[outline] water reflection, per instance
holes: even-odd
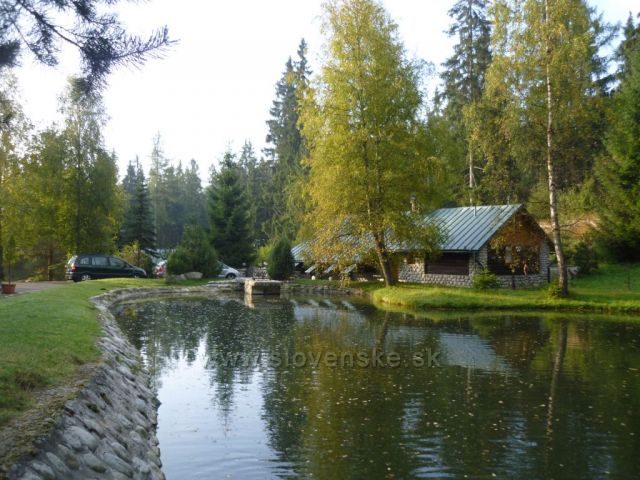
[[[161,402],[158,431],[167,478],[297,478],[479,478],[633,478],[640,467],[638,436],[640,432],[640,326],[631,323],[533,317],[474,317],[433,320],[382,311],[351,300],[324,299],[254,300],[254,309],[233,300],[198,300],[177,299],[120,306],[119,321],[146,359],[158,387]],[[401,364],[397,367],[351,364],[336,367],[326,360],[332,353],[356,359],[376,354],[397,354]],[[415,364],[416,352],[429,352],[434,363]],[[317,362],[293,362],[299,359],[323,359]]]

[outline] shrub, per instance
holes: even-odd
[[[176,275],[194,271],[202,273],[205,278],[209,278],[217,276],[221,268],[216,252],[207,240],[206,234],[200,225],[196,224],[190,224],[185,226],[182,242],[170,256],[167,263],[167,270],[169,274]]]
[[[191,257],[185,248],[180,246],[173,251],[170,255],[167,261],[167,272],[172,275],[177,275],[189,272],[194,271],[194,268],[192,268],[192,261]]]
[[[274,245],[269,257],[267,269],[270,278],[278,280],[286,280],[292,276],[294,269],[294,259],[291,250],[291,243],[285,238],[280,238]]]
[[[134,243],[123,246],[121,250],[115,253],[116,255],[132,265],[142,268],[150,275],[151,275],[153,268],[153,260],[150,255],[141,249],[138,242],[134,241]]]
[[[473,287],[478,290],[486,290],[499,288],[500,284],[498,279],[496,275],[492,273],[485,267],[481,272],[473,277]]]
[[[257,251],[256,257],[253,263],[256,266],[262,266],[264,262],[268,263],[272,252],[273,246],[272,244],[270,244],[259,247]]]
[[[578,275],[588,275],[598,268],[598,256],[591,243],[583,240],[581,240],[573,246],[569,253],[569,258],[572,263],[579,268]]]
[[[562,298],[563,297],[562,293],[562,289],[558,283],[557,282],[553,282],[548,286],[547,291],[547,296],[554,299]]]

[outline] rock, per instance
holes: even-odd
[[[92,470],[99,473],[104,473],[107,469],[104,463],[97,457],[93,453],[88,453],[82,455],[81,460],[82,463]]]
[[[184,274],[184,276],[188,279],[197,280],[202,278],[203,276],[203,274],[199,272],[189,272]]]
[[[86,446],[89,450],[94,451],[98,445],[98,441],[95,436],[83,428],[78,426],[71,426],[65,433],[65,438],[74,438],[80,441],[82,445]],[[78,450],[77,448],[72,446],[74,449]],[[74,444],[78,444],[74,440]]]
[[[126,449],[120,442],[114,441],[109,444],[110,445],[112,449],[118,456],[124,460],[128,460],[130,456]]]
[[[148,463],[144,462],[144,461],[137,457],[135,459],[134,457],[133,462],[132,461],[134,467],[137,472],[145,475],[151,472],[151,468]]]
[[[110,467],[116,471],[121,473],[127,476],[132,476],[133,474],[132,467],[131,469],[130,465],[118,457],[110,453],[106,453],[103,458],[105,463]]]
[[[27,471],[21,478],[20,476],[20,480],[42,480],[42,477],[38,475],[31,471]]]
[[[47,460],[54,469],[60,474],[67,476],[69,473],[69,469],[60,458],[51,452],[47,452],[45,456]]]
[[[31,464],[31,468],[39,475],[44,479],[51,480],[55,480],[55,474],[53,470],[47,465],[36,461]]]

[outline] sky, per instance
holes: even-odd
[[[141,68],[120,68],[111,74],[104,95],[104,102],[109,119],[104,131],[105,146],[118,155],[120,175],[124,174],[128,162],[138,157],[147,169],[154,136],[160,132],[164,153],[171,161],[187,163],[194,158],[199,164],[201,177],[206,180],[210,165],[217,163],[227,149],[238,151],[246,140],[250,140],[259,154],[264,147],[270,108],[275,95],[275,85],[281,76],[288,56],[295,57],[300,40],[304,37],[309,46],[307,57],[314,72],[319,71],[323,38],[320,32],[321,0],[152,0],[145,2],[124,2],[118,7],[121,19],[130,31],[143,36],[161,25],[168,25],[171,38],[178,41],[161,60],[151,60]],[[447,14],[454,0],[384,0],[383,4],[396,23],[409,56],[429,61],[438,67],[450,56],[454,42],[445,32],[451,22]],[[28,55],[23,55],[21,67],[16,68],[24,111],[37,127],[43,128],[60,119],[58,98],[65,88],[67,78],[80,70],[77,55],[70,49],[64,49],[59,66],[52,68],[39,65]],[[630,12],[639,13],[638,0],[589,0],[610,23],[625,22]]]

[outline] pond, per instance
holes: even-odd
[[[531,478],[635,478],[640,468],[640,323],[582,317],[440,315],[435,318],[417,318],[409,314],[384,312],[357,300],[308,298],[261,300],[251,309],[236,299],[168,299],[120,305],[116,312],[121,327],[141,351],[155,381],[160,401],[158,430],[164,470],[168,479],[253,478]]]

